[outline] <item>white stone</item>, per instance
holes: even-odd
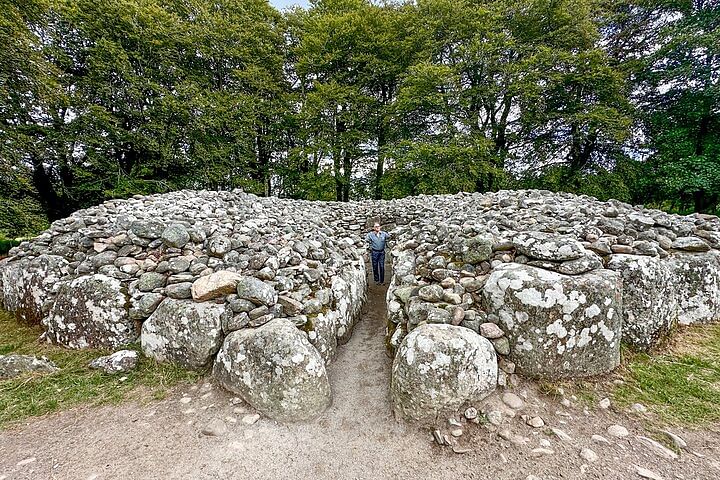
[[[628,436],[629,434],[628,430],[624,427],[619,425],[610,425],[612,426],[608,427],[607,432],[610,436],[617,438],[623,438]]]
[[[588,462],[592,463],[596,462],[599,458],[597,454],[592,450],[587,448],[583,448],[580,453],[581,458],[582,458]]]

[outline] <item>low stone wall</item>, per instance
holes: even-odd
[[[327,381],[325,366],[335,355],[338,343],[348,341],[365,299],[367,280],[360,217],[342,215],[334,221],[325,220],[343,210],[331,204],[262,198],[240,192],[181,192],[107,202],[56,222],[38,237],[11,250],[9,257],[0,263],[0,302],[25,322],[43,324],[46,340],[74,349],[93,348],[116,349],[139,340],[145,354],[161,361],[171,361],[193,369],[205,368],[217,362],[241,358],[246,344],[227,340],[233,332],[254,330],[286,332],[291,324],[302,338],[290,344],[302,350],[304,362],[295,362],[299,351],[285,350],[286,357],[270,356],[254,364],[254,377],[272,376],[277,369],[287,368],[286,363],[312,365],[313,375],[304,379],[311,385]],[[282,416],[274,406],[256,400],[263,397],[262,388],[274,388],[274,397],[303,388],[294,381],[255,384],[251,396],[243,385],[248,376],[232,377],[216,365],[215,372],[227,388],[240,392],[266,414],[287,420],[308,419],[330,404],[330,389],[316,396],[297,396],[283,404],[294,414]]]
[[[388,315],[387,343],[395,356],[394,370],[421,383],[430,384],[424,373],[443,363],[448,371],[457,371],[468,360],[453,354],[441,344],[433,357],[408,362],[408,340],[415,345],[419,341],[409,335],[422,325],[448,324],[471,329],[490,342],[499,360],[498,385],[506,385],[508,375],[517,372],[532,378],[575,378],[605,374],[619,365],[621,342],[640,350],[649,350],[670,334],[677,324],[718,321],[720,294],[720,223],[715,216],[694,215],[685,217],[644,209],[614,201],[600,202],[593,198],[539,191],[504,191],[482,195],[477,194],[406,200],[423,210],[424,218],[395,228],[396,244],[392,252],[394,275],[387,293]],[[406,419],[440,417],[448,406],[440,395],[424,403],[421,413],[402,387],[393,382],[394,411]],[[443,386],[433,385],[435,391],[458,389],[458,380],[451,378]],[[484,382],[478,380],[476,391],[489,392]]]
[[[111,201],[56,222],[39,236],[12,249],[8,258],[0,262],[0,302],[25,322],[43,324],[45,339],[71,348],[118,348],[139,340],[146,355],[192,368],[212,367],[217,380],[271,417],[284,421],[312,419],[331,403],[325,366],[351,335],[367,293],[364,235],[374,220],[391,230],[393,275],[387,294],[388,322],[387,343],[394,356],[392,396],[397,416],[426,422],[481,399],[516,371],[530,377],[568,378],[603,374],[618,366],[621,342],[645,351],[655,346],[677,326],[720,319],[720,223],[716,217],[697,215],[683,217],[615,202],[542,191],[501,191],[496,193],[412,197],[400,200],[339,203],[297,201],[258,197],[240,192],[183,192]]]

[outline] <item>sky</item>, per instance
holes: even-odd
[[[280,10],[284,9],[286,7],[294,5],[298,5],[306,8],[309,4],[309,0],[269,0],[270,4],[276,8]]]

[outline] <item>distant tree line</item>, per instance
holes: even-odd
[[[341,200],[533,187],[576,192],[680,211],[716,212],[720,198],[720,0],[425,0],[379,4],[365,0],[317,0],[308,8],[278,12],[264,0],[0,0],[0,234],[19,235],[38,231],[46,222],[107,199],[179,189],[243,189],[253,193],[306,199]]]

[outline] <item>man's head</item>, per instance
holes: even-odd
[[[380,230],[380,224],[376,222],[375,221],[373,228],[373,229],[375,232],[379,232]]]

